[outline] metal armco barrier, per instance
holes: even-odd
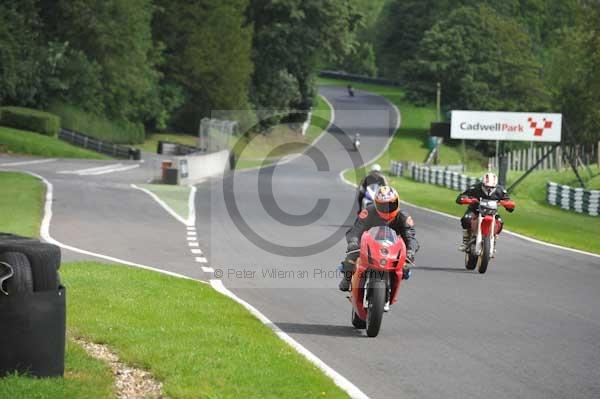
[[[58,137],[62,140],[66,141],[74,145],[111,156],[116,158],[137,160],[141,159],[141,155],[140,150],[132,147],[127,147],[102,141],[83,134],[72,130],[61,128]]]
[[[157,145],[157,154],[170,155],[186,155],[200,153],[205,151],[199,147],[195,147],[168,141],[160,140]]]
[[[424,167],[424,166],[413,165],[410,167],[411,173],[411,178],[416,181],[431,184],[442,186],[455,190],[465,191],[469,187],[479,182],[479,179],[446,169]]]
[[[559,206],[563,209],[587,214],[593,216],[598,216],[600,213],[600,190],[585,190],[581,188],[574,188],[552,182],[547,182],[547,202],[552,205]]]

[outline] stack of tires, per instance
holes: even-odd
[[[41,377],[62,376],[64,371],[65,332],[66,324],[66,307],[65,288],[61,285],[58,272],[61,261],[60,248],[54,245],[41,242],[37,239],[27,238],[0,232],[0,377],[16,372]]]

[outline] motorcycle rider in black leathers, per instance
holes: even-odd
[[[498,178],[494,173],[488,172],[483,177],[481,183],[471,186],[457,197],[456,203],[460,204],[462,198],[490,199],[499,201],[502,200],[511,200],[505,188],[498,184]],[[459,249],[461,251],[465,251],[471,238],[471,223],[473,218],[478,216],[477,208],[478,204],[474,203],[469,205],[464,215],[461,219],[461,223],[463,230],[463,242]],[[499,215],[496,215],[497,222],[500,223],[500,230],[503,225],[503,221]],[[514,208],[506,208],[508,212],[513,212]]]
[[[344,275],[339,285],[339,289],[343,291],[348,291],[350,286],[351,277],[354,270],[356,261],[359,256],[360,241],[363,233],[373,227],[386,225],[393,229],[405,242],[407,253],[406,257],[411,263],[414,262],[415,253],[419,250],[419,245],[416,239],[416,234],[412,217],[405,212],[399,210],[399,199],[396,190],[388,186],[380,186],[375,197],[374,202],[361,211],[352,228],[349,229],[346,234],[348,254],[342,264],[342,270]],[[410,269],[405,265],[403,272],[403,279],[408,279],[410,275]]]
[[[387,186],[388,184],[387,179],[382,175],[381,170],[381,166],[378,164],[373,164],[369,172],[363,179],[359,186],[358,199],[357,197],[359,213],[362,206],[362,201],[365,195],[367,187],[372,184],[377,184],[380,186]]]

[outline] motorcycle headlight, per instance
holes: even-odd
[[[389,252],[388,248],[385,247],[381,247],[380,249],[380,253],[382,256],[386,256],[390,253]]]
[[[381,259],[380,261],[380,265],[382,266],[386,266],[387,264],[387,259]]]

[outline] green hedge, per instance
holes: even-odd
[[[144,126],[140,123],[134,123],[126,121],[116,121],[110,120],[98,115],[83,111],[73,106],[64,104],[53,104],[49,109],[54,113],[60,116],[63,128],[73,130],[106,142],[117,144],[139,144],[145,142],[145,133]]]
[[[11,127],[24,130],[32,131],[50,136],[55,136],[58,134],[60,127],[60,118],[56,115],[49,113],[27,108],[15,107],[2,107],[0,110],[0,125]]]

